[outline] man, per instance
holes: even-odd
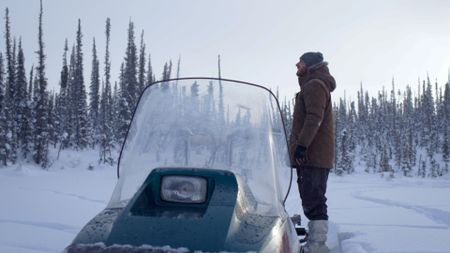
[[[328,222],[326,199],[325,195],[329,171],[333,166],[335,153],[334,132],[331,97],[330,93],[335,89],[336,85],[335,79],[330,75],[327,62],[323,62],[323,55],[319,52],[307,52],[300,57],[300,61],[296,65],[300,91],[296,96],[293,123],[289,144],[292,160],[292,166],[297,169],[299,191],[302,201],[302,205],[305,216],[310,220],[308,224],[308,241],[302,250],[306,253],[321,253],[329,251],[325,243],[327,238]]]

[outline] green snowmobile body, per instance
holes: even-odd
[[[104,243],[105,249],[114,245],[128,245],[136,247],[144,245],[157,245],[162,246],[169,245],[173,248],[185,248],[210,252],[229,251],[235,252],[260,251],[271,234],[272,230],[282,228],[282,224],[288,222],[287,217],[272,217],[253,215],[243,211],[245,203],[237,203],[238,184],[235,175],[227,171],[223,171],[199,169],[180,169],[162,168],[153,171],[128,205],[122,209],[106,209],[89,222],[74,241],[73,245]],[[205,203],[192,205],[166,202],[162,200],[160,190],[161,178],[166,175],[177,175],[201,177],[207,179],[208,185],[207,199]],[[233,233],[229,233],[229,228],[233,228]],[[77,248],[72,246],[74,253]]]

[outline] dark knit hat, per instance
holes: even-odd
[[[304,53],[300,58],[306,65],[308,68],[312,66],[316,65],[323,62],[323,57],[322,53],[318,52],[306,52],[308,53]]]

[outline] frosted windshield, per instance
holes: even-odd
[[[135,113],[119,163],[119,179],[109,206],[116,207],[126,204],[153,169],[161,167],[192,168],[202,168],[232,171],[237,177],[239,182],[249,187],[251,197],[258,202],[259,213],[269,213],[280,204],[287,192],[290,178],[286,138],[278,106],[272,94],[261,87],[221,80],[199,79],[184,79],[155,84],[145,89]]]

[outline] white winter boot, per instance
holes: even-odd
[[[302,247],[301,252],[302,253],[329,253],[329,250],[325,243],[327,239],[328,225],[328,221],[326,220],[313,220],[308,223],[308,239],[306,244]]]

